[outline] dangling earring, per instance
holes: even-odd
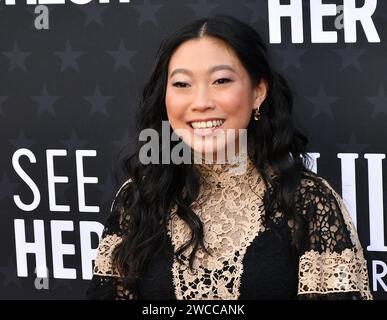
[[[257,122],[261,117],[260,112],[259,113],[259,108],[258,108],[256,109],[255,110],[254,114],[254,118]]]

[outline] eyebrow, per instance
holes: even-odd
[[[236,73],[235,69],[228,65],[217,65],[208,69],[207,73],[210,74],[220,70],[228,70],[232,72]],[[182,74],[192,75],[192,73],[190,70],[182,68],[177,68],[171,72],[170,77],[178,73],[184,73]]]

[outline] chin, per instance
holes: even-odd
[[[224,154],[225,152],[225,147],[221,147],[215,148],[210,146],[202,145],[200,146],[195,146],[195,148],[194,149],[191,145],[191,150],[196,153],[200,155],[201,157],[205,157],[209,159],[215,159],[218,154]]]

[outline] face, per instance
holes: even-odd
[[[239,129],[246,129],[255,108],[259,108],[266,96],[267,87],[265,80],[253,87],[251,80],[247,72],[232,49],[219,39],[211,37],[206,37],[186,41],[177,48],[171,58],[168,68],[168,77],[165,102],[169,121],[172,128],[177,135],[197,153],[201,155],[211,154],[215,160],[220,151],[227,155],[227,147],[234,145],[237,154],[239,149]]]

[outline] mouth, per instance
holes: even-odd
[[[215,119],[217,120],[203,121],[196,121],[190,122],[188,123],[192,130],[194,134],[201,136],[205,136],[214,134],[214,133],[222,128],[226,120],[222,119]]]

